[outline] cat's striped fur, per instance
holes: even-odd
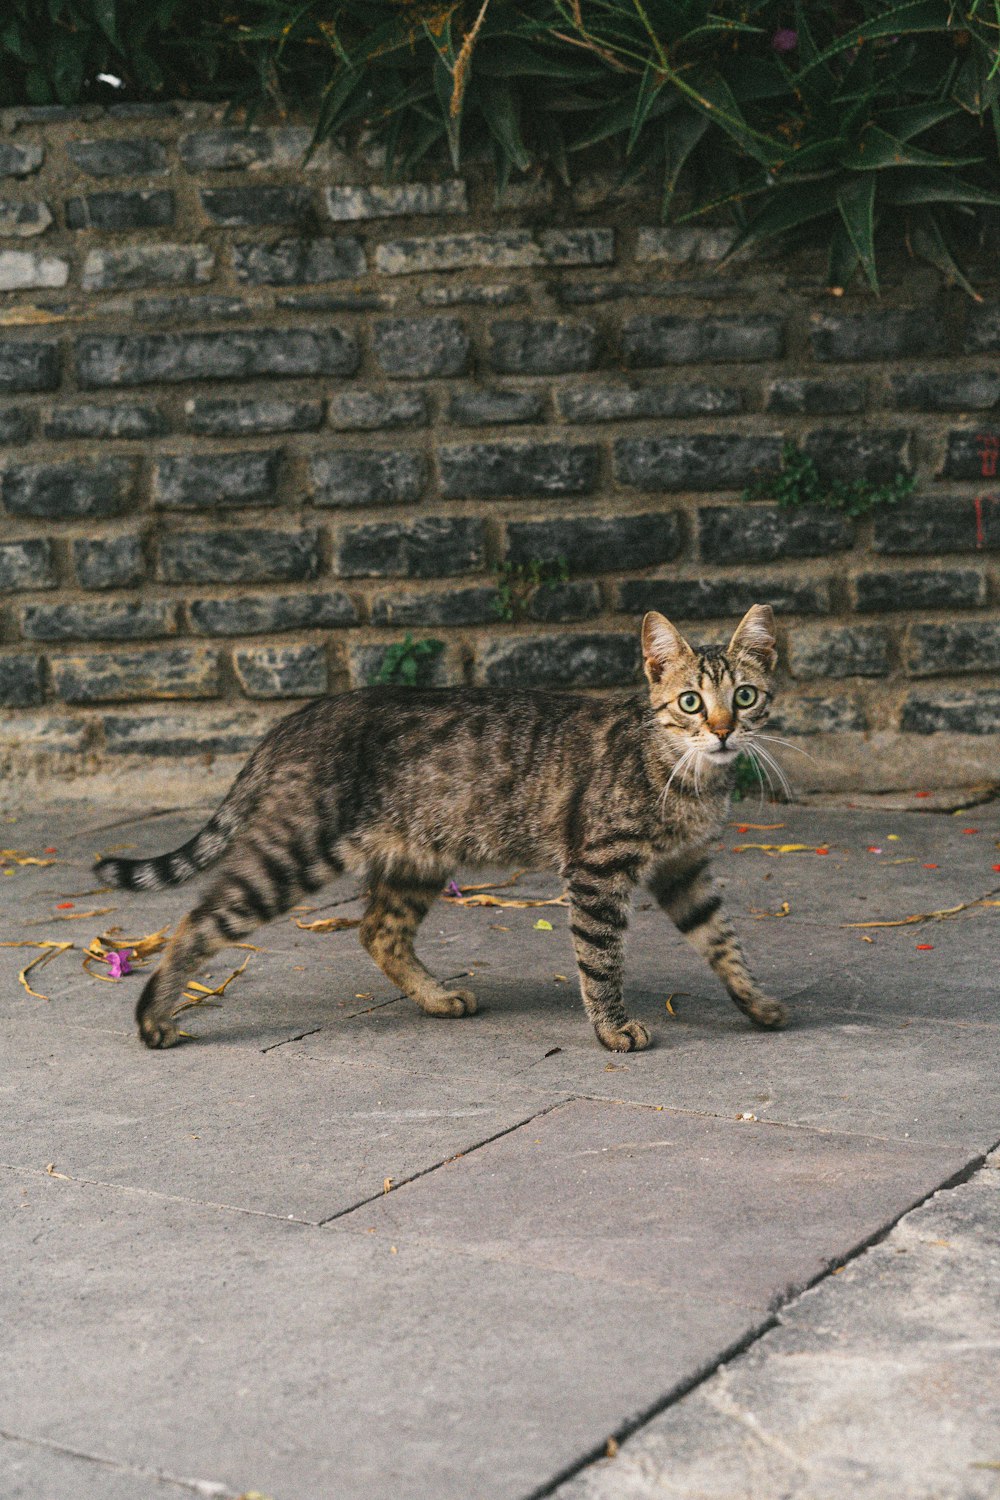
[[[709,961],[742,1011],[760,1026],[779,1026],[785,1021],[783,1006],[764,995],[749,972],[709,875],[709,848],[725,824],[733,763],[766,719],[775,660],[773,616],[767,605],[752,608],[727,646],[693,650],[660,614],[647,615],[641,636],[649,690],[620,702],[534,691],[366,689],[316,701],[278,724],[254,751],[221,807],[195,837],[175,852],[146,860],[103,859],[96,872],[108,884],[146,891],[178,883],[219,860],[218,872],[202,898],[181,923],[140,997],[136,1019],[149,1047],[168,1047],[180,1037],[172,1018],[190,976],[215,950],[245,937],[348,868],[366,872],[369,904],[359,932],[363,943],[386,975],[429,1014],[456,1017],[476,1011],[475,997],[468,989],[444,989],[415,957],[414,940],[420,922],[457,865],[506,864],[558,869],[565,879],[583,1002],[601,1043],[615,1051],[645,1048],[650,1035],[626,1013],[622,993],[625,936],[631,890],[642,879],[679,929]]]

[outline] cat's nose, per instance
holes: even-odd
[[[715,734],[719,741],[722,748],[726,748],[726,742],[732,730],[728,730],[724,731],[720,730],[711,731]]]

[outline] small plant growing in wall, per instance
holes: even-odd
[[[745,489],[742,496],[743,500],[772,499],[783,507],[816,506],[839,510],[853,517],[859,517],[882,505],[890,505],[911,494],[915,486],[915,477],[900,473],[887,483],[873,484],[864,480],[846,481],[823,481],[812,459],[792,443],[785,443],[782,454],[782,469],[775,475],[757,480]]]
[[[569,566],[564,556],[551,560],[532,558],[523,563],[503,562],[497,567],[497,597],[494,607],[499,619],[510,622],[517,622],[526,618],[532,596],[540,587],[553,588],[569,580]]]
[[[402,642],[397,642],[388,646],[377,671],[370,678],[371,685],[402,685],[410,687],[423,687],[430,684],[437,659],[444,650],[444,642],[432,638],[414,639],[411,633],[407,632]]]

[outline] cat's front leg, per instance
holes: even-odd
[[[589,872],[569,871],[567,884],[571,905],[570,921],[584,1005],[599,1040],[609,1050],[621,1051],[642,1050],[650,1045],[649,1033],[640,1023],[628,1017],[622,995],[625,946],[630,888],[620,881],[602,881]]]
[[[757,1026],[776,1029],[786,1024],[788,1017],[784,1006],[761,989],[748,967],[739,943],[722,910],[722,900],[708,872],[708,859],[704,858],[688,864],[665,864],[655,871],[648,883],[652,894],[692,945],[707,961],[726,987],[735,1004]]]

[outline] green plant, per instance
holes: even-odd
[[[526,617],[532,595],[539,587],[554,588],[569,580],[568,560],[561,556],[552,560],[533,558],[524,563],[503,562],[497,566],[497,597],[493,605],[498,618],[505,621],[519,621]]]
[[[744,490],[742,500],[774,499],[783,507],[816,506],[840,510],[853,517],[858,517],[881,505],[893,504],[912,493],[916,482],[913,476],[898,474],[888,483],[873,484],[863,480],[847,481],[823,481],[812,459],[790,442],[783,447],[781,470],[775,475],[762,477]]]
[[[414,639],[411,633],[407,632],[402,642],[390,644],[386,649],[378,670],[372,674],[370,681],[372,685],[392,684],[413,687],[427,686],[431,680],[436,660],[445,648],[444,642],[432,638]]]
[[[741,752],[734,763],[732,798],[733,802],[741,802],[751,795],[763,790],[763,783],[759,772],[749,756]]]

